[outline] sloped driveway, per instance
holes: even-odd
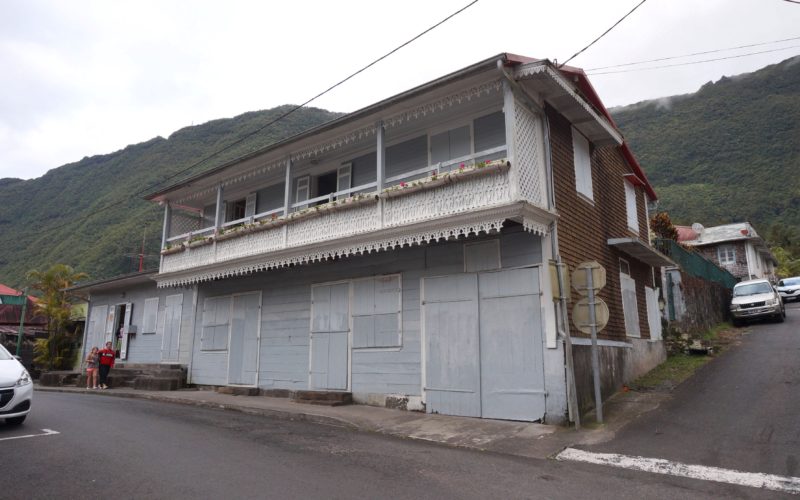
[[[676,390],[673,397],[656,410],[642,416],[619,432],[613,440],[597,445],[577,447],[585,451],[662,459],[683,464],[693,464],[732,470],[788,477],[791,484],[796,484],[800,471],[800,305],[789,304],[785,323],[760,323],[749,326],[740,344],[705,366]]]

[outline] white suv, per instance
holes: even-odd
[[[31,409],[33,393],[33,385],[32,380],[28,372],[15,356],[12,355],[0,344],[0,419],[4,419],[6,424],[19,425],[24,421]]]
[[[778,322],[783,322],[785,318],[785,310],[782,298],[767,279],[757,279],[740,282],[734,286],[730,308],[734,324],[738,326],[747,319],[765,317],[772,318]]]

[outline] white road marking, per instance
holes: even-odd
[[[772,490],[796,494],[800,493],[800,477],[781,476],[761,473],[752,473],[707,466],[686,464],[661,459],[605,453],[594,453],[571,448],[567,448],[557,455],[556,459],[564,461],[575,461],[668,475],[678,476]]]
[[[46,429],[42,429],[43,433],[41,434],[34,434],[18,436],[14,436],[10,437],[0,438],[0,441],[29,438],[61,434],[57,431]]]

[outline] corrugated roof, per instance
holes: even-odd
[[[698,235],[694,239],[682,241],[690,246],[700,246],[730,241],[742,240],[760,238],[753,227],[747,222],[742,222],[704,228],[700,233],[694,232]]]

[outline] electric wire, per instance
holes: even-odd
[[[130,196],[116,202],[110,203],[95,210],[89,216],[93,216],[132,200],[179,176],[226,151],[245,140],[259,133],[324,95],[412,43],[477,3],[479,0],[472,1],[403,43],[336,83],[301,104],[296,106],[253,131],[244,135],[227,145],[163,179],[135,192]]]
[[[138,191],[132,196],[138,196],[190,170],[228,150],[289,116],[363,72],[430,32],[478,2],[480,0],[472,0],[471,2],[446,17],[395,48],[364,66],[348,76],[307,100],[303,103],[294,107],[253,131],[242,136],[226,146],[208,155],[187,167],[144,189]]]
[[[589,48],[612,30],[631,14],[639,8],[643,4],[648,0],[640,0],[642,1],[638,4],[609,28],[598,37],[582,49],[577,52],[570,57],[564,62],[557,66],[560,68],[579,55]]]
[[[774,52],[796,48],[800,48],[800,44],[791,46],[774,49],[753,52],[717,58],[664,65],[641,68],[633,68],[621,70],[601,72],[587,72],[587,75],[591,76],[613,74],[652,70],[691,65],[693,65],[716,61],[732,59]]]
[[[703,51],[686,54],[639,61],[613,65],[600,67],[590,68],[584,70],[588,72],[614,68],[625,67],[654,62],[658,62],[696,56],[741,49],[774,44],[789,41],[800,40],[800,36],[771,41],[749,44],[726,48]]]

